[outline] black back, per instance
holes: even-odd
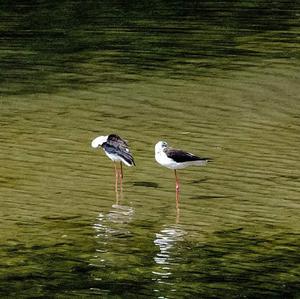
[[[168,157],[174,160],[175,162],[180,163],[194,161],[208,161],[211,159],[207,158],[202,158],[190,153],[180,150],[170,148],[166,148],[164,151]]]

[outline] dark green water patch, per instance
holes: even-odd
[[[1,82],[0,89],[2,93],[10,94],[48,92],[63,88],[86,88],[98,84],[136,82],[150,76],[168,76],[174,78],[184,76],[191,80],[199,75],[213,77],[221,71],[242,69],[254,65],[266,59],[295,58],[300,56],[292,49],[298,32],[293,30],[299,25],[296,21],[299,8],[295,1],[277,1],[272,3],[260,1],[243,1],[238,3],[233,1],[211,1],[202,3],[179,1],[149,3],[109,1],[54,1],[50,2],[42,1],[38,3],[14,4],[3,4],[0,9],[1,16],[0,27],[2,45],[0,49]],[[265,43],[269,44],[266,52]]]
[[[271,298],[295,298],[300,293],[299,278],[299,234],[279,233],[265,237],[253,234],[246,229],[240,228],[216,232],[205,242],[191,241],[180,225],[166,228],[158,234],[151,233],[155,227],[151,225],[147,227],[148,233],[137,230],[137,226],[129,224],[125,228],[132,232],[130,237],[121,237],[113,232],[113,227],[97,235],[96,242],[90,239],[89,246],[82,246],[81,241],[71,245],[62,243],[43,246],[35,244],[29,247],[22,244],[2,246],[0,255],[6,257],[7,265],[0,265],[0,295],[5,296],[17,296],[21,294],[25,297],[35,298],[39,296],[61,296],[75,294],[83,296],[104,295],[110,298],[133,298],[137,296],[151,297],[157,294],[169,298],[188,298],[192,296],[210,298],[230,298],[257,298],[265,296]]]

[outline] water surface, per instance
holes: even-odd
[[[0,223],[0,295],[5,296],[21,296],[31,298],[43,298],[72,296],[114,298],[148,297],[153,298],[297,298],[300,294],[299,240],[300,148],[299,21],[299,7],[292,1],[265,3],[239,2],[206,2],[191,5],[179,0],[169,4],[102,2],[55,1],[24,5],[12,4],[2,5],[0,61],[1,71],[0,125],[1,196]],[[175,181],[173,172],[161,167],[154,161],[154,144],[160,140],[200,155],[213,157],[214,162],[205,167],[179,170],[181,188],[179,212],[175,207]],[[113,164],[102,152],[93,150],[89,144],[95,136],[115,132],[127,139],[138,166],[125,169],[123,194],[115,197]]]

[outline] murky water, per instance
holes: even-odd
[[[1,38],[0,57],[1,75],[0,122],[1,126],[0,145],[1,174],[0,179],[0,292],[1,296],[20,296],[34,298],[64,297],[68,296],[114,298],[298,298],[300,294],[299,214],[300,176],[300,137],[299,6],[291,1],[269,3],[251,2],[204,2],[191,5],[182,1],[156,4],[140,3],[55,1],[50,4],[41,2],[37,5],[11,4],[1,7]],[[154,145],[159,140],[166,140],[170,145],[213,158],[214,162],[202,168],[190,168],[179,171],[181,186],[180,209],[175,210],[175,182],[173,172],[158,165],[154,159]],[[89,143],[96,135],[117,133],[128,140],[137,164],[134,168],[125,168],[123,195],[115,196],[113,163],[100,151],[93,150]]]

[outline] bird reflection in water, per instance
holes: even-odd
[[[176,249],[176,244],[183,241],[186,234],[185,230],[178,224],[170,226],[166,226],[158,233],[156,233],[154,243],[159,248],[159,252],[155,255],[154,260],[156,265],[155,270],[151,272],[154,276],[153,280],[157,282],[154,291],[158,293],[159,295],[163,295],[164,290],[167,288],[174,293],[176,290],[176,285],[172,282],[175,280],[171,278],[175,271],[174,267],[175,268],[180,262]]]
[[[93,227],[95,231],[95,236],[97,244],[96,251],[91,264],[97,267],[105,268],[109,265],[122,265],[125,261],[116,259],[116,256],[121,256],[122,250],[126,248],[128,239],[132,237],[132,234],[129,227],[134,215],[134,209],[129,206],[114,204],[108,213],[104,213],[100,212],[97,217]]]

